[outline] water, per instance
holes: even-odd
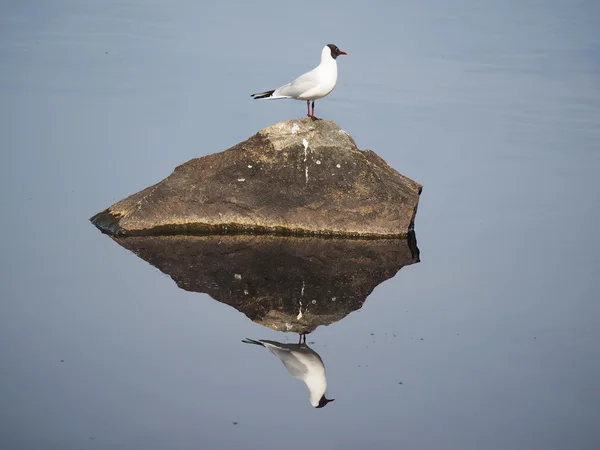
[[[4,2],[0,7],[0,200],[2,215],[0,239],[1,357],[0,447],[10,449],[317,448],[596,449],[600,444],[600,362],[598,358],[599,224],[600,58],[600,9],[597,2],[545,1],[371,2],[363,4],[251,2],[218,3],[135,1]],[[415,226],[421,259],[377,286],[360,309],[307,336],[326,365],[329,396],[337,400],[321,410],[310,407],[307,389],[264,349],[240,343],[244,337],[294,342],[298,338],[255,323],[238,311],[205,295],[179,289],[171,278],[98,232],[86,219],[116,201],[166,177],[176,165],[195,157],[225,149],[268,125],[305,114],[301,101],[254,102],[248,94],[279,86],[316,64],[322,45],[332,42],[349,54],[339,59],[339,84],[331,97],[316,102],[316,114],[339,123],[363,149],[372,148],[396,169],[424,185]]]

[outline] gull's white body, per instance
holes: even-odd
[[[325,369],[323,362],[318,354],[304,344],[290,344],[280,343],[275,341],[263,340],[257,341],[248,339],[243,342],[251,343],[263,346],[280,359],[290,374],[295,378],[304,382],[309,390],[309,396],[310,402],[313,407],[317,407],[321,399],[324,395],[327,387]]]
[[[300,100],[315,100],[323,98],[333,91],[336,85],[337,79],[337,62],[331,55],[331,51],[329,47],[325,46],[322,51],[320,64],[314,69],[300,76],[290,83],[276,89],[268,99],[275,99],[290,98]]]

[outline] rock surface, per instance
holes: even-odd
[[[162,181],[114,204],[91,219],[101,231],[116,236],[187,234],[254,233],[359,237],[404,237],[412,229],[422,186],[397,172],[371,150],[360,151],[351,137],[333,122],[304,118],[279,123],[262,130],[255,135],[227,150],[192,160],[177,167],[171,175]]]
[[[407,239],[324,239],[270,236],[141,236],[113,239],[172,278],[180,288],[188,291],[206,293],[216,300],[233,307],[255,322],[279,331],[309,333],[320,325],[329,325],[342,319],[351,312],[360,309],[368,296],[378,284],[395,275],[403,266],[419,262],[419,254],[414,233],[410,232]]]

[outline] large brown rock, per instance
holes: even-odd
[[[227,150],[192,160],[177,167],[172,174],[162,181],[118,202],[90,219],[103,232],[117,236],[176,234],[249,233],[374,237],[405,237],[413,225],[422,186],[397,172],[372,151],[358,149],[353,139],[333,122],[304,118],[278,123]]]
[[[410,232],[407,239],[326,239],[268,236],[138,236],[113,239],[172,278],[180,288],[188,291],[206,293],[216,300],[231,306],[244,314],[252,321],[279,331],[306,333],[312,332],[318,325],[329,325],[342,319],[351,312],[359,309],[376,286],[395,275],[404,266],[419,262],[419,254],[414,233]]]

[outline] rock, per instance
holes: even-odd
[[[403,237],[412,229],[422,186],[397,172],[372,151],[358,149],[353,139],[333,122],[304,118],[279,123],[262,130],[255,135],[227,150],[192,160],[179,166],[164,180],[114,204],[90,219],[101,231],[116,236],[185,234],[252,233],[357,237]]]
[[[311,333],[318,325],[329,325],[342,319],[351,312],[360,309],[368,296],[377,285],[395,275],[401,267],[420,261],[414,232],[410,232],[407,239],[335,239],[240,235],[234,236],[138,236],[113,239],[172,278],[180,288],[188,291],[206,293],[216,300],[231,306],[244,314],[253,321],[276,330],[300,333]]]

